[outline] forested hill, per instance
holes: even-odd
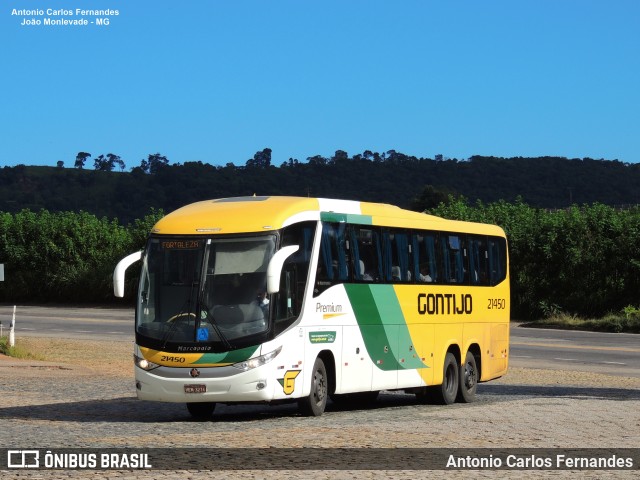
[[[129,173],[76,168],[16,166],[0,169],[0,211],[16,212],[24,209],[58,211],[85,211],[101,217],[116,218],[123,224],[144,216],[153,208],[170,211],[193,201],[232,196],[251,195],[290,195],[339,198],[384,202],[418,209],[443,193],[461,194],[473,203],[478,199],[486,203],[499,200],[514,201],[518,196],[532,207],[561,208],[573,204],[603,203],[609,205],[640,204],[640,164],[629,164],[616,161],[551,157],[529,158],[503,158],[474,156],[467,160],[430,159],[411,157],[392,151],[381,155],[369,152],[351,157],[340,150],[331,158],[315,156],[302,163],[292,159],[278,167],[271,165],[270,150],[265,149],[241,167],[230,164],[222,168],[199,162],[189,162],[173,165],[166,162],[141,168],[136,166]]]

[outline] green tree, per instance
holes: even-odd
[[[94,168],[95,170],[104,171],[111,171],[113,167],[114,166],[110,165],[107,159],[104,155],[100,155],[94,159]]]
[[[248,167],[253,167],[258,168],[265,169],[271,166],[271,159],[272,151],[270,148],[266,148],[261,151],[257,152],[252,159],[247,160],[245,165]]]
[[[447,203],[453,194],[454,193],[447,189],[438,189],[431,185],[427,185],[423,188],[422,192],[413,199],[409,208],[414,211],[421,212],[435,208],[441,203]]]
[[[104,171],[113,171],[116,166],[118,166],[122,172],[125,167],[124,161],[117,155],[110,153],[105,156],[101,155],[94,160],[94,166],[95,170]]]
[[[159,153],[154,154],[149,154],[147,160],[143,159],[141,162],[140,167],[144,173],[151,174],[155,174],[163,168],[168,166],[169,160],[164,156]]]
[[[91,154],[86,152],[79,152],[76,157],[74,166],[76,167],[74,168],[80,169],[84,168],[84,165],[88,157],[91,157]]]
[[[120,156],[110,153],[107,156],[109,162],[112,166],[113,169],[116,166],[118,166],[122,172],[125,168],[125,163],[121,158]]]

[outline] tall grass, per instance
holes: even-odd
[[[32,353],[29,349],[22,345],[18,341],[12,348],[9,344],[9,340],[7,336],[2,336],[4,337],[0,337],[0,354],[6,355],[15,358],[22,359],[41,360],[45,359],[40,355]]]
[[[610,313],[600,318],[585,318],[560,312],[555,312],[548,317],[528,324],[528,326],[553,328],[573,330],[580,330],[619,333],[640,333],[640,310],[633,307],[626,307],[622,312],[616,313]]]

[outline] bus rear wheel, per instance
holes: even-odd
[[[443,368],[443,380],[441,385],[433,387],[433,398],[436,403],[444,405],[449,405],[455,402],[458,391],[459,379],[459,366],[453,353],[448,352],[445,357]]]
[[[211,402],[191,402],[186,404],[189,412],[194,419],[203,420],[209,419],[212,415],[215,408],[215,403]]]
[[[324,412],[326,406],[328,394],[328,381],[326,369],[324,363],[321,358],[317,358],[314,364],[311,382],[311,388],[310,395],[307,397],[301,398],[298,403],[301,411],[304,415],[311,416],[321,416]]]
[[[470,403],[474,401],[478,382],[478,371],[475,357],[469,350],[466,355],[465,362],[460,366],[459,379],[459,386],[457,398],[457,402]]]

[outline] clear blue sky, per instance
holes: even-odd
[[[474,155],[588,157],[640,162],[640,2],[636,0],[377,1],[155,0],[3,0],[0,15],[0,87],[0,165],[55,165],[59,159],[71,168],[79,150],[93,154],[85,166],[93,169],[93,158],[108,153],[120,155],[130,169],[151,153],[161,152],[173,163],[199,160],[221,166],[229,162],[242,166],[256,151],[271,147],[275,166],[292,157],[303,161],[314,155],[331,156],[338,148],[352,155],[368,150],[381,152],[393,149],[409,155],[432,158],[435,154],[461,159]],[[13,9],[52,8],[108,8],[120,10],[107,26],[21,26],[22,16],[11,15]]]

